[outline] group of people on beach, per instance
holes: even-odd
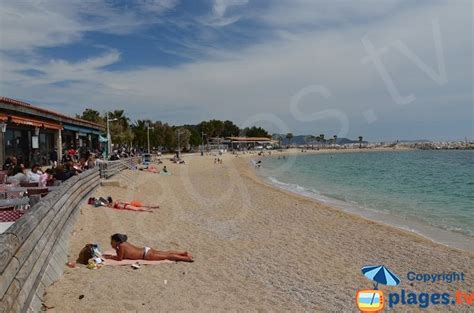
[[[10,184],[19,185],[25,183],[38,183],[39,186],[45,186],[51,184],[55,181],[64,181],[90,168],[95,167],[95,159],[90,153],[88,159],[82,158],[77,160],[71,155],[63,160],[63,164],[58,164],[56,159],[49,168],[45,169],[38,163],[35,163],[29,168],[14,155],[7,157],[2,167],[3,172],[5,172],[7,176],[5,182]]]
[[[185,164],[185,161],[182,159],[175,155],[174,157],[170,159],[170,161],[176,164]]]
[[[3,170],[6,174],[5,181],[0,183],[6,183],[15,185],[19,185],[23,183],[43,183],[45,186],[49,176],[43,172],[38,164],[34,164],[31,169],[27,169],[23,164],[18,162],[18,159],[14,156],[7,158],[7,159],[3,166]]]

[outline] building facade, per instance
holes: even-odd
[[[102,125],[71,117],[65,115],[28,104],[28,103],[5,97],[0,97],[0,161],[2,165],[7,157],[15,156],[26,166],[30,166],[34,164],[44,165],[49,164],[50,156],[52,151],[56,150],[59,159],[61,159],[62,153],[68,149],[72,148],[77,149],[81,148],[94,149],[99,148],[99,135],[105,132]]]
[[[242,150],[255,149],[256,147],[260,147],[264,148],[273,146],[278,143],[270,138],[264,137],[226,137],[222,143],[227,144],[232,151],[237,150]]]

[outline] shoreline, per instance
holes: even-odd
[[[284,187],[292,185],[280,181],[272,182],[270,177],[265,176],[261,173],[249,162],[248,166],[251,168],[256,178],[266,185],[279,190],[314,201],[318,204],[330,207],[336,210],[365,219],[369,221],[378,223],[384,226],[391,227],[419,236],[430,241],[447,247],[474,254],[474,238],[464,234],[436,227],[422,221],[412,221],[406,218],[386,212],[361,207],[344,201],[331,198],[318,196],[303,186],[297,185],[306,191],[292,190]],[[346,150],[325,150],[307,151],[311,154],[334,153],[339,153],[386,152],[417,151],[410,148],[404,149],[376,148],[366,150],[362,149]],[[271,158],[284,155],[292,157],[307,155],[307,152],[295,151],[290,151],[286,153],[279,152],[275,154],[260,156],[254,156],[250,158],[252,163],[258,158]]]

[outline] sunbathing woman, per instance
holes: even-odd
[[[118,233],[111,236],[111,245],[116,251],[117,256],[113,258],[119,261],[124,259],[139,260],[168,260],[175,261],[194,262],[192,255],[186,251],[182,252],[176,251],[160,251],[152,249],[148,247],[140,248],[133,245],[127,242],[127,236],[123,234],[118,234]]]
[[[133,200],[135,201],[127,202],[117,201],[108,203],[107,206],[108,207],[120,210],[125,210],[141,212],[153,212],[153,209],[156,209],[160,207],[158,206],[151,206],[145,205],[139,201]]]

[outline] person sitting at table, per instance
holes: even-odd
[[[28,182],[28,179],[26,174],[25,173],[26,169],[21,165],[16,165],[11,171],[8,176],[7,179],[7,183],[12,184],[18,185],[23,182]]]
[[[90,169],[95,167],[95,158],[92,156],[90,156],[87,161],[86,166],[87,169]]]
[[[78,163],[72,164],[72,168],[79,173],[83,173],[82,172],[87,169],[85,167],[86,163],[85,159],[81,158],[82,159],[79,159]]]
[[[74,175],[76,175],[82,172],[82,168],[81,170],[80,165],[78,165],[72,162],[67,162],[64,166],[64,168],[66,172],[70,172]]]
[[[28,182],[40,183],[41,177],[44,173],[41,170],[39,165],[38,164],[34,164],[31,169],[31,171],[28,171],[27,174]]]
[[[65,169],[64,166],[60,165],[56,167],[53,172],[53,177],[57,180],[64,181],[70,178],[75,175],[76,175],[76,172],[70,171]]]
[[[6,159],[4,164],[3,166],[3,170],[10,171],[17,165],[18,165],[18,161],[16,157],[15,156],[11,156]]]

